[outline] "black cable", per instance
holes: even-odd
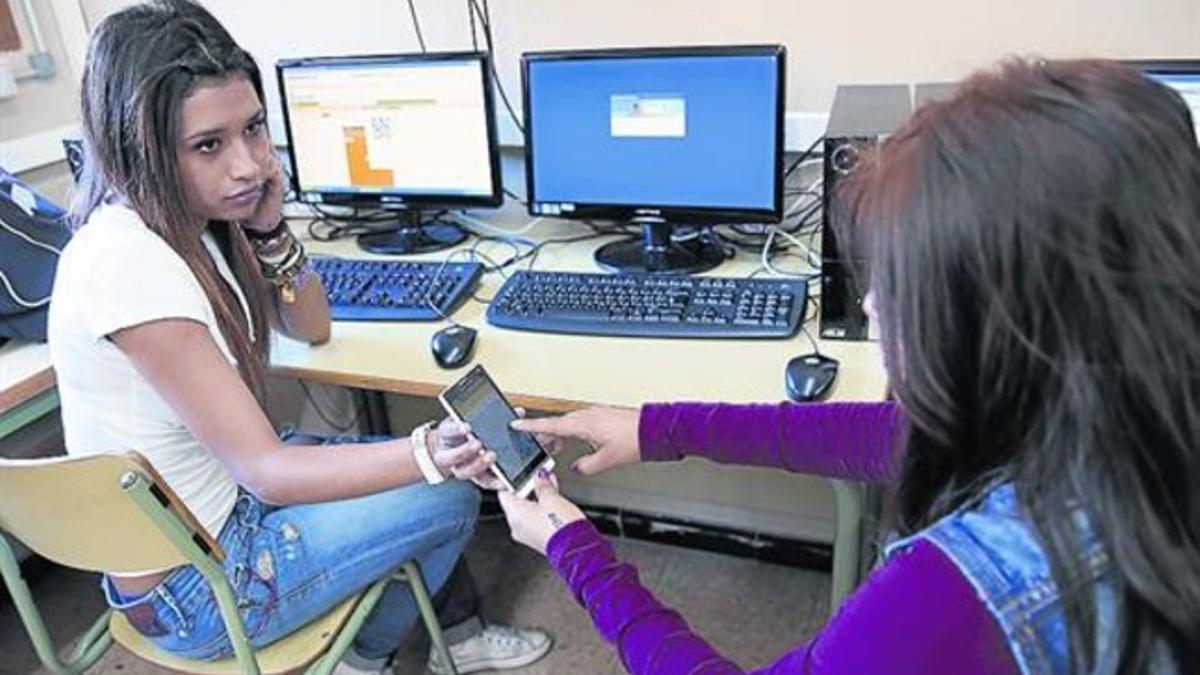
[[[503,193],[510,198],[518,202],[524,206],[528,206],[527,202],[518,195],[513,191],[506,187],[503,188]]]
[[[813,154],[819,144],[820,145],[823,141],[825,136],[820,136],[805,150],[800,155],[797,159],[784,173],[784,179],[791,175],[797,168]]]
[[[321,217],[309,221],[307,229],[309,235],[314,241],[329,242],[352,236],[399,231],[411,225],[399,219],[395,213],[386,211],[374,211],[364,215],[358,215],[357,209],[352,215],[346,216],[328,214],[314,205],[310,205]],[[419,226],[452,222],[445,219],[448,211],[443,210],[437,212],[431,217],[421,222]]]
[[[408,0],[408,4],[412,18],[414,30],[420,46],[421,52],[426,54],[427,50],[426,45],[421,28],[416,8],[415,7],[414,0]]]
[[[468,0],[473,11],[477,13],[479,21],[483,27],[485,40],[492,76],[503,103],[507,110],[514,124],[524,138],[525,130],[524,126],[517,116],[504,88],[497,70],[496,63],[493,37],[490,20],[490,10],[487,4],[487,0],[483,0],[483,7],[481,8],[478,0]]]
[[[472,6],[473,0],[467,0],[467,6],[470,23],[470,29],[473,51],[477,52],[479,51],[476,28],[475,15]]]

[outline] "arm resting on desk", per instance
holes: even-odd
[[[920,542],[873,573],[862,588],[849,597],[829,623],[805,644],[792,648],[756,674],[808,673],[815,675],[886,672],[895,675],[972,672],[987,675],[1010,675],[1018,672],[1002,631],[970,585],[945,554],[928,542]],[[678,613],[661,604],[639,581],[634,567],[617,559],[610,545],[586,519],[561,528],[548,543],[547,554],[551,563],[589,613],[600,635],[617,646],[624,668],[638,675],[687,673],[708,675],[744,673],[743,669],[717,652],[709,643],[695,633]]]
[[[639,425],[639,445],[643,461],[674,461],[686,456],[699,456],[721,463],[772,467],[833,478],[870,482],[888,482],[894,477],[898,462],[898,441],[904,420],[899,408],[894,402],[875,403],[773,404],[741,404],[701,403],[649,404],[642,407]]]

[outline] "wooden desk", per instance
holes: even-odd
[[[58,400],[55,388],[55,377],[52,369],[47,345],[15,342],[10,341],[0,348],[0,439],[57,408]]]
[[[564,412],[590,404],[637,405],[645,401],[716,400],[736,402],[776,401],[784,398],[783,375],[785,365],[792,356],[812,350],[803,333],[790,340],[672,340],[550,335],[499,329],[486,323],[484,304],[469,301],[454,314],[454,320],[479,330],[474,362],[485,365],[516,403],[535,410]],[[436,366],[430,354],[429,340],[444,323],[368,323],[334,322],[332,342],[318,348],[280,338],[272,351],[273,372],[284,376],[360,388],[422,396],[435,396],[466,370],[445,371]],[[821,351],[840,360],[841,366],[833,394],[835,400],[881,401],[885,394],[886,379],[876,343],[821,342]],[[834,482],[838,524],[834,546],[834,606],[857,584],[862,506],[861,486]],[[537,258],[536,270],[599,271],[590,257],[600,240],[546,247]],[[296,228],[311,253],[366,258],[351,239],[330,243],[314,242]],[[587,232],[581,225],[549,220],[522,236],[539,239]],[[743,277],[758,268],[757,258],[742,251],[711,274]],[[504,281],[498,273],[484,276],[478,295],[491,298]],[[494,258],[505,258],[512,250],[498,244],[484,249]],[[444,260],[443,252],[408,259]]]

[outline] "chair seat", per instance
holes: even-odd
[[[280,640],[257,650],[256,657],[261,673],[267,675],[298,670],[313,662],[328,649],[362,596],[356,595],[342,603],[323,616]],[[139,658],[172,670],[201,675],[234,675],[243,672],[234,656],[217,661],[207,661],[182,658],[162,650],[130,625],[122,612],[114,611],[110,619],[109,630],[114,640]]]

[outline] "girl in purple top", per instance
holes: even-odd
[[[671,461],[687,455],[850,479],[893,483],[899,541],[888,547],[882,563],[818,634],[760,671],[827,673],[1185,673],[1200,667],[1200,452],[1200,273],[1200,151],[1189,111],[1175,93],[1127,68],[1098,61],[1014,62],[967,79],[953,99],[923,108],[851,180],[837,202],[841,239],[867,264],[868,310],[881,327],[883,351],[896,404],[761,405],[695,404],[647,405],[640,410],[596,408],[516,425],[554,440],[574,436],[595,448],[573,467],[585,475],[640,461]],[[500,495],[515,539],[545,553],[633,673],[742,673],[693,632],[681,617],[656,601],[578,510],[543,476],[531,501]]]

